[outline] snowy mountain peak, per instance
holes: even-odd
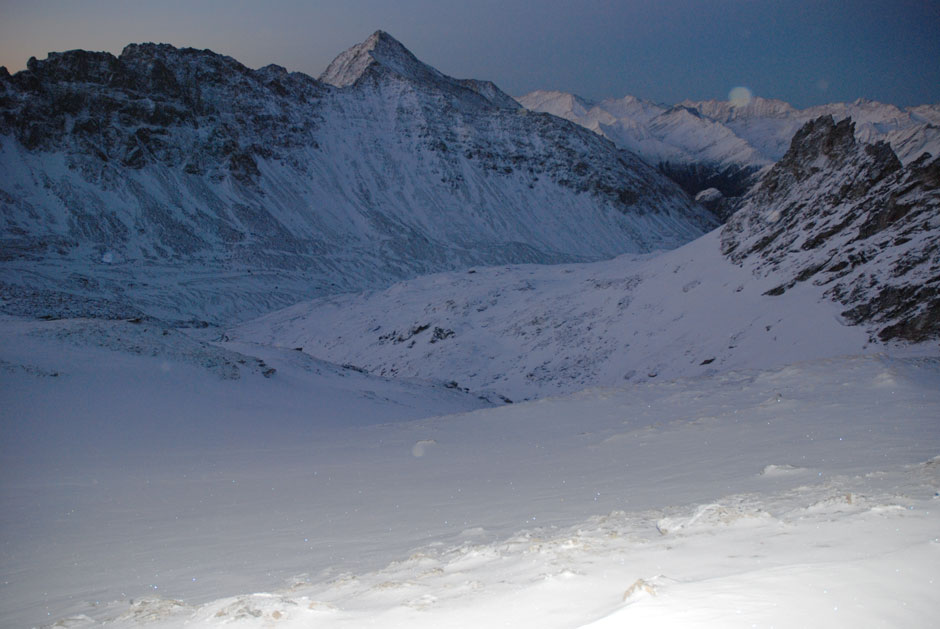
[[[378,67],[390,70],[404,77],[419,81],[440,80],[444,78],[442,74],[433,68],[419,61],[412,53],[393,37],[379,29],[363,42],[348,49],[335,58],[320,77],[322,81],[338,87],[345,87],[355,84],[372,69]]]
[[[734,100],[723,101],[721,100],[695,101],[686,100],[678,104],[696,109],[705,116],[721,122],[729,122],[739,118],[785,118],[793,115],[796,111],[791,105],[781,100],[754,96],[745,103]]]
[[[585,116],[596,105],[574,94],[551,90],[537,90],[515,99],[521,104],[528,109],[549,113],[561,117],[571,119],[570,115],[579,116]]]
[[[518,109],[520,105],[491,82],[472,79],[457,79],[447,76],[416,58],[406,47],[386,32],[379,30],[363,42],[350,48],[337,56],[318,79],[341,89],[359,84],[368,77],[377,78],[391,76],[411,82],[434,87],[456,95],[463,100],[469,99],[476,102],[507,109]]]

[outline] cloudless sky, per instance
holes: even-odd
[[[726,99],[731,88],[744,85],[760,96],[783,99],[799,107],[863,97],[904,106],[940,102],[940,0],[461,0],[350,0],[331,2],[292,0],[208,0],[126,1],[0,0],[0,63],[13,72],[24,68],[30,55],[43,59],[47,52],[80,48],[118,53],[127,43],[149,41],[213,49],[256,69],[271,62],[318,77],[334,56],[381,28],[399,40],[421,60],[454,77],[490,79],[513,96],[537,89],[558,89],[594,99],[628,94],[669,104],[686,99]]]

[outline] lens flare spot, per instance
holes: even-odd
[[[739,107],[743,107],[747,105],[751,102],[753,95],[750,89],[741,85],[730,90],[728,98],[732,106]]]

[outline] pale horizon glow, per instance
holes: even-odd
[[[780,99],[799,107],[864,98],[905,106],[940,102],[940,3],[911,0],[753,1],[631,0],[615,3],[599,0],[571,3],[559,0],[459,3],[407,0],[392,5],[374,0],[352,0],[342,3],[277,0],[265,4],[211,0],[170,0],[160,4],[109,0],[29,2],[14,0],[0,3],[0,63],[13,73],[24,68],[29,57],[44,58],[48,52],[80,48],[118,53],[127,43],[152,42],[211,49],[255,68],[273,63],[317,77],[337,54],[380,29],[389,32],[423,61],[454,77],[491,80],[514,97],[538,89],[567,91],[592,100],[629,95],[671,105],[686,99],[726,99],[731,88],[747,85],[754,96]]]

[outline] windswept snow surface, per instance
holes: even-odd
[[[148,322],[0,320],[0,400],[3,409],[0,492],[0,626],[13,627],[53,625],[68,627],[307,627],[630,626],[927,627],[935,621],[937,581],[940,577],[940,364],[937,359],[876,356],[819,360],[766,370],[747,369],[609,388],[497,407],[451,389],[383,380],[313,360],[300,352],[240,342],[221,347]]]
[[[491,405],[482,400],[438,386],[381,379],[311,359],[298,351],[257,348],[252,356],[219,348],[153,322],[85,320],[37,322],[3,319],[0,358],[0,468],[3,472],[0,517],[2,535],[0,627],[26,627],[54,620],[92,602],[149,594],[210,598],[249,588],[280,586],[285,576],[348,561],[354,566],[388,543],[388,525],[375,514],[359,520],[358,472],[352,466],[334,471],[347,446],[372,448],[356,441],[357,427],[467,411]],[[317,496],[323,488],[341,484],[343,499],[328,505]],[[362,545],[363,536],[376,540],[372,552]],[[311,543],[318,547],[316,562],[308,562]],[[352,546],[338,539],[348,530]]]

